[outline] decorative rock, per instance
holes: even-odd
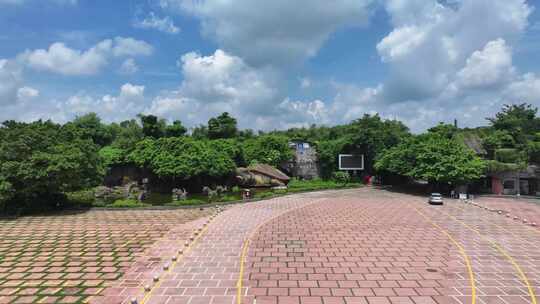
[[[526,219],[521,220],[524,222],[522,223],[527,223],[529,221]]]
[[[163,270],[167,271],[169,269],[169,265],[167,264],[166,263],[163,267]]]
[[[538,223],[534,222],[530,224],[535,227],[538,225],[536,224]]]
[[[181,250],[178,250],[178,254],[181,255],[183,255],[183,250],[179,249]]]
[[[145,285],[144,290],[147,292],[151,291],[151,286],[149,285]]]
[[[177,188],[173,188],[175,189],[172,189],[172,198],[174,202],[183,201],[187,199],[188,192],[183,188],[181,189]]]
[[[133,304],[138,304],[138,302],[136,298],[131,298],[130,303]]]
[[[510,217],[511,216],[508,212],[506,215],[506,217]]]
[[[186,247],[190,246],[189,245],[189,243],[187,240],[184,245]]]
[[[170,259],[173,261],[177,261],[178,257],[177,259],[177,256],[174,256]]]
[[[153,278],[154,283],[155,282],[158,282],[159,280],[159,276],[155,275]]]
[[[514,216],[513,219],[516,220],[519,218],[516,216]]]
[[[499,209],[498,214],[502,214],[502,210],[501,212]]]

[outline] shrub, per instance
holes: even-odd
[[[135,200],[127,199],[120,199],[122,200],[117,200],[112,204],[108,205],[108,207],[119,208],[133,208],[149,206],[148,204],[141,203]]]
[[[348,172],[338,171],[340,172],[335,172],[333,175],[333,179],[337,182],[343,184],[344,184],[348,183],[351,179],[351,177],[349,173]]]
[[[495,150],[495,160],[496,160],[503,163],[518,163],[521,161],[522,157],[521,153],[516,149],[505,148],[503,149],[499,149]]]
[[[66,193],[68,204],[72,206],[83,207],[90,207],[95,205],[95,200],[94,191],[91,189],[85,189],[87,190],[83,190],[72,192],[70,192]]]

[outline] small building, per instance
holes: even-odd
[[[480,181],[471,185],[474,190],[478,192],[489,193],[499,195],[531,195],[540,196],[540,167],[536,165],[530,165],[526,168],[521,170],[510,170],[498,172],[490,172]],[[487,157],[487,152],[483,147],[481,138],[477,135],[473,133],[463,133],[463,143],[472,150],[480,157],[485,158]]]
[[[308,180],[318,178],[320,177],[318,159],[317,152],[314,146],[307,142],[301,141],[295,141],[289,143],[289,147],[293,150],[293,159],[288,162],[284,164],[283,169],[287,171],[291,176],[299,178]]]
[[[488,175],[491,180],[491,188],[493,194],[503,195],[515,195],[519,193],[521,195],[533,195],[540,196],[540,167],[533,165],[529,165],[525,169],[517,171],[509,171],[493,173]]]

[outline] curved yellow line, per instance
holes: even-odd
[[[532,304],[537,304],[536,296],[532,287],[527,277],[519,265],[512,256],[511,256],[496,242],[485,236],[476,229],[472,227],[466,223],[458,219],[454,216],[442,211],[438,211],[441,213],[451,218],[465,227],[479,235],[483,239],[490,243],[494,247],[504,256],[508,259],[520,276],[522,280],[527,287],[529,294],[531,298]]]
[[[209,225],[206,225],[204,229],[200,231],[200,232],[197,236],[186,248],[181,256],[178,256],[177,260],[172,263],[169,267],[168,270],[163,272],[161,277],[159,281],[151,287],[150,291],[145,295],[140,304],[145,304],[150,298],[154,291],[155,290],[160,287],[163,281],[163,275],[166,274],[170,273],[180,260],[180,258],[185,256],[192,248],[198,241],[202,236],[208,229]],[[144,291],[144,287],[142,287],[143,289]]]
[[[243,277],[245,261],[247,254],[251,238],[257,233],[260,228],[275,219],[287,213],[295,211],[309,206],[315,203],[325,199],[316,199],[310,203],[303,206],[290,209],[283,211],[257,225],[253,231],[249,235],[244,242],[241,253],[240,258],[240,271],[236,286],[237,288],[237,299],[236,304],[242,304],[242,297],[241,293],[243,285]]]
[[[250,238],[246,239],[243,245],[242,252],[240,259],[240,268],[239,277],[237,283],[237,304],[241,304],[242,302],[242,293],[244,270],[245,260],[249,246],[250,240]]]
[[[449,232],[433,221],[427,216],[416,208],[412,207],[408,207],[415,210],[419,214],[427,221],[433,226],[439,229],[442,233],[446,235],[449,240],[458,248],[461,255],[464,258],[467,269],[470,282],[471,291],[472,297],[471,304],[476,304],[476,284],[474,276],[474,273],[470,259],[466,252],[464,248]]]

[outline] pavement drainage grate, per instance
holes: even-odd
[[[434,269],[429,269],[431,268],[425,270],[429,271],[427,272],[433,272],[431,273],[438,272],[438,270]]]

